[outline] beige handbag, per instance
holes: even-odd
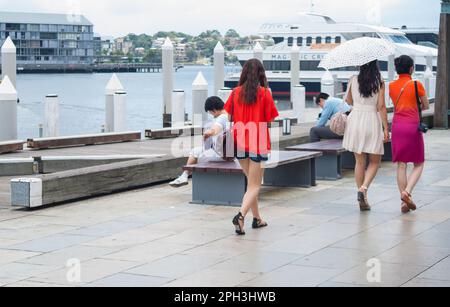
[[[331,120],[330,128],[332,132],[340,136],[344,136],[346,128],[348,116],[345,113],[339,112],[332,117]]]
[[[331,118],[330,127],[331,131],[336,134],[340,136],[344,136],[347,124],[348,116],[346,113],[340,112],[336,114]],[[350,92],[352,81],[353,83],[354,76],[350,78],[349,84],[346,92],[344,96],[344,102],[346,101]]]

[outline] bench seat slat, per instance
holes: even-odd
[[[18,151],[23,150],[24,144],[25,142],[21,140],[13,140],[15,141],[10,141],[0,142],[0,154],[4,153],[8,153]]]
[[[29,139],[27,143],[29,148],[38,149],[57,148],[89,145],[104,144],[121,142],[132,141],[141,139],[141,132],[125,132],[123,133],[106,133],[89,135],[69,136],[65,137],[47,138]]]
[[[323,141],[315,143],[311,143],[300,145],[290,147],[286,148],[286,150],[291,151],[297,151],[299,150],[304,151],[319,151],[328,154],[334,154],[338,155],[343,153],[347,151],[342,145],[343,141],[341,140],[325,140],[327,141]]]
[[[238,161],[231,162],[223,161],[224,162],[219,161],[217,162],[204,162],[194,165],[188,165],[183,168],[183,170],[193,172],[205,172],[228,173],[242,173],[242,169]],[[271,160],[263,164],[264,168],[268,169],[283,165],[312,159],[317,158],[322,156],[322,153],[318,152],[290,152],[283,151],[279,152],[274,152],[271,157],[279,157],[275,161]]]

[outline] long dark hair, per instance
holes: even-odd
[[[359,90],[361,94],[364,98],[368,98],[373,96],[379,92],[381,88],[383,83],[380,71],[377,60],[371,62],[360,67],[360,72],[358,78],[359,86]]]
[[[256,103],[257,99],[258,92],[258,88],[261,87],[268,88],[268,83],[265,70],[263,65],[261,61],[257,59],[251,59],[246,62],[243,68],[238,86],[242,86],[242,90],[240,94],[240,97],[243,102],[247,104],[252,104]]]

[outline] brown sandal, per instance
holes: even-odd
[[[412,196],[409,192],[405,191],[401,193],[401,200],[407,205],[410,210],[415,211],[417,210],[417,207],[412,198]]]
[[[359,191],[358,194],[358,201],[361,212],[371,211],[371,207],[368,201],[367,196],[368,188],[367,188],[363,186],[360,188],[365,191],[363,192]]]
[[[403,202],[401,207],[401,211],[403,214],[407,214],[411,211],[406,203]]]

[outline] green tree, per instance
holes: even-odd
[[[238,38],[240,38],[240,36],[236,30],[232,29],[231,29],[227,31],[225,35],[225,37]]]
[[[150,49],[144,57],[144,62],[149,63],[153,63],[158,64],[162,63],[162,50]]]
[[[188,60],[188,62],[192,62],[190,63],[197,61],[198,57],[198,53],[192,48],[188,48],[186,52],[186,56]]]

